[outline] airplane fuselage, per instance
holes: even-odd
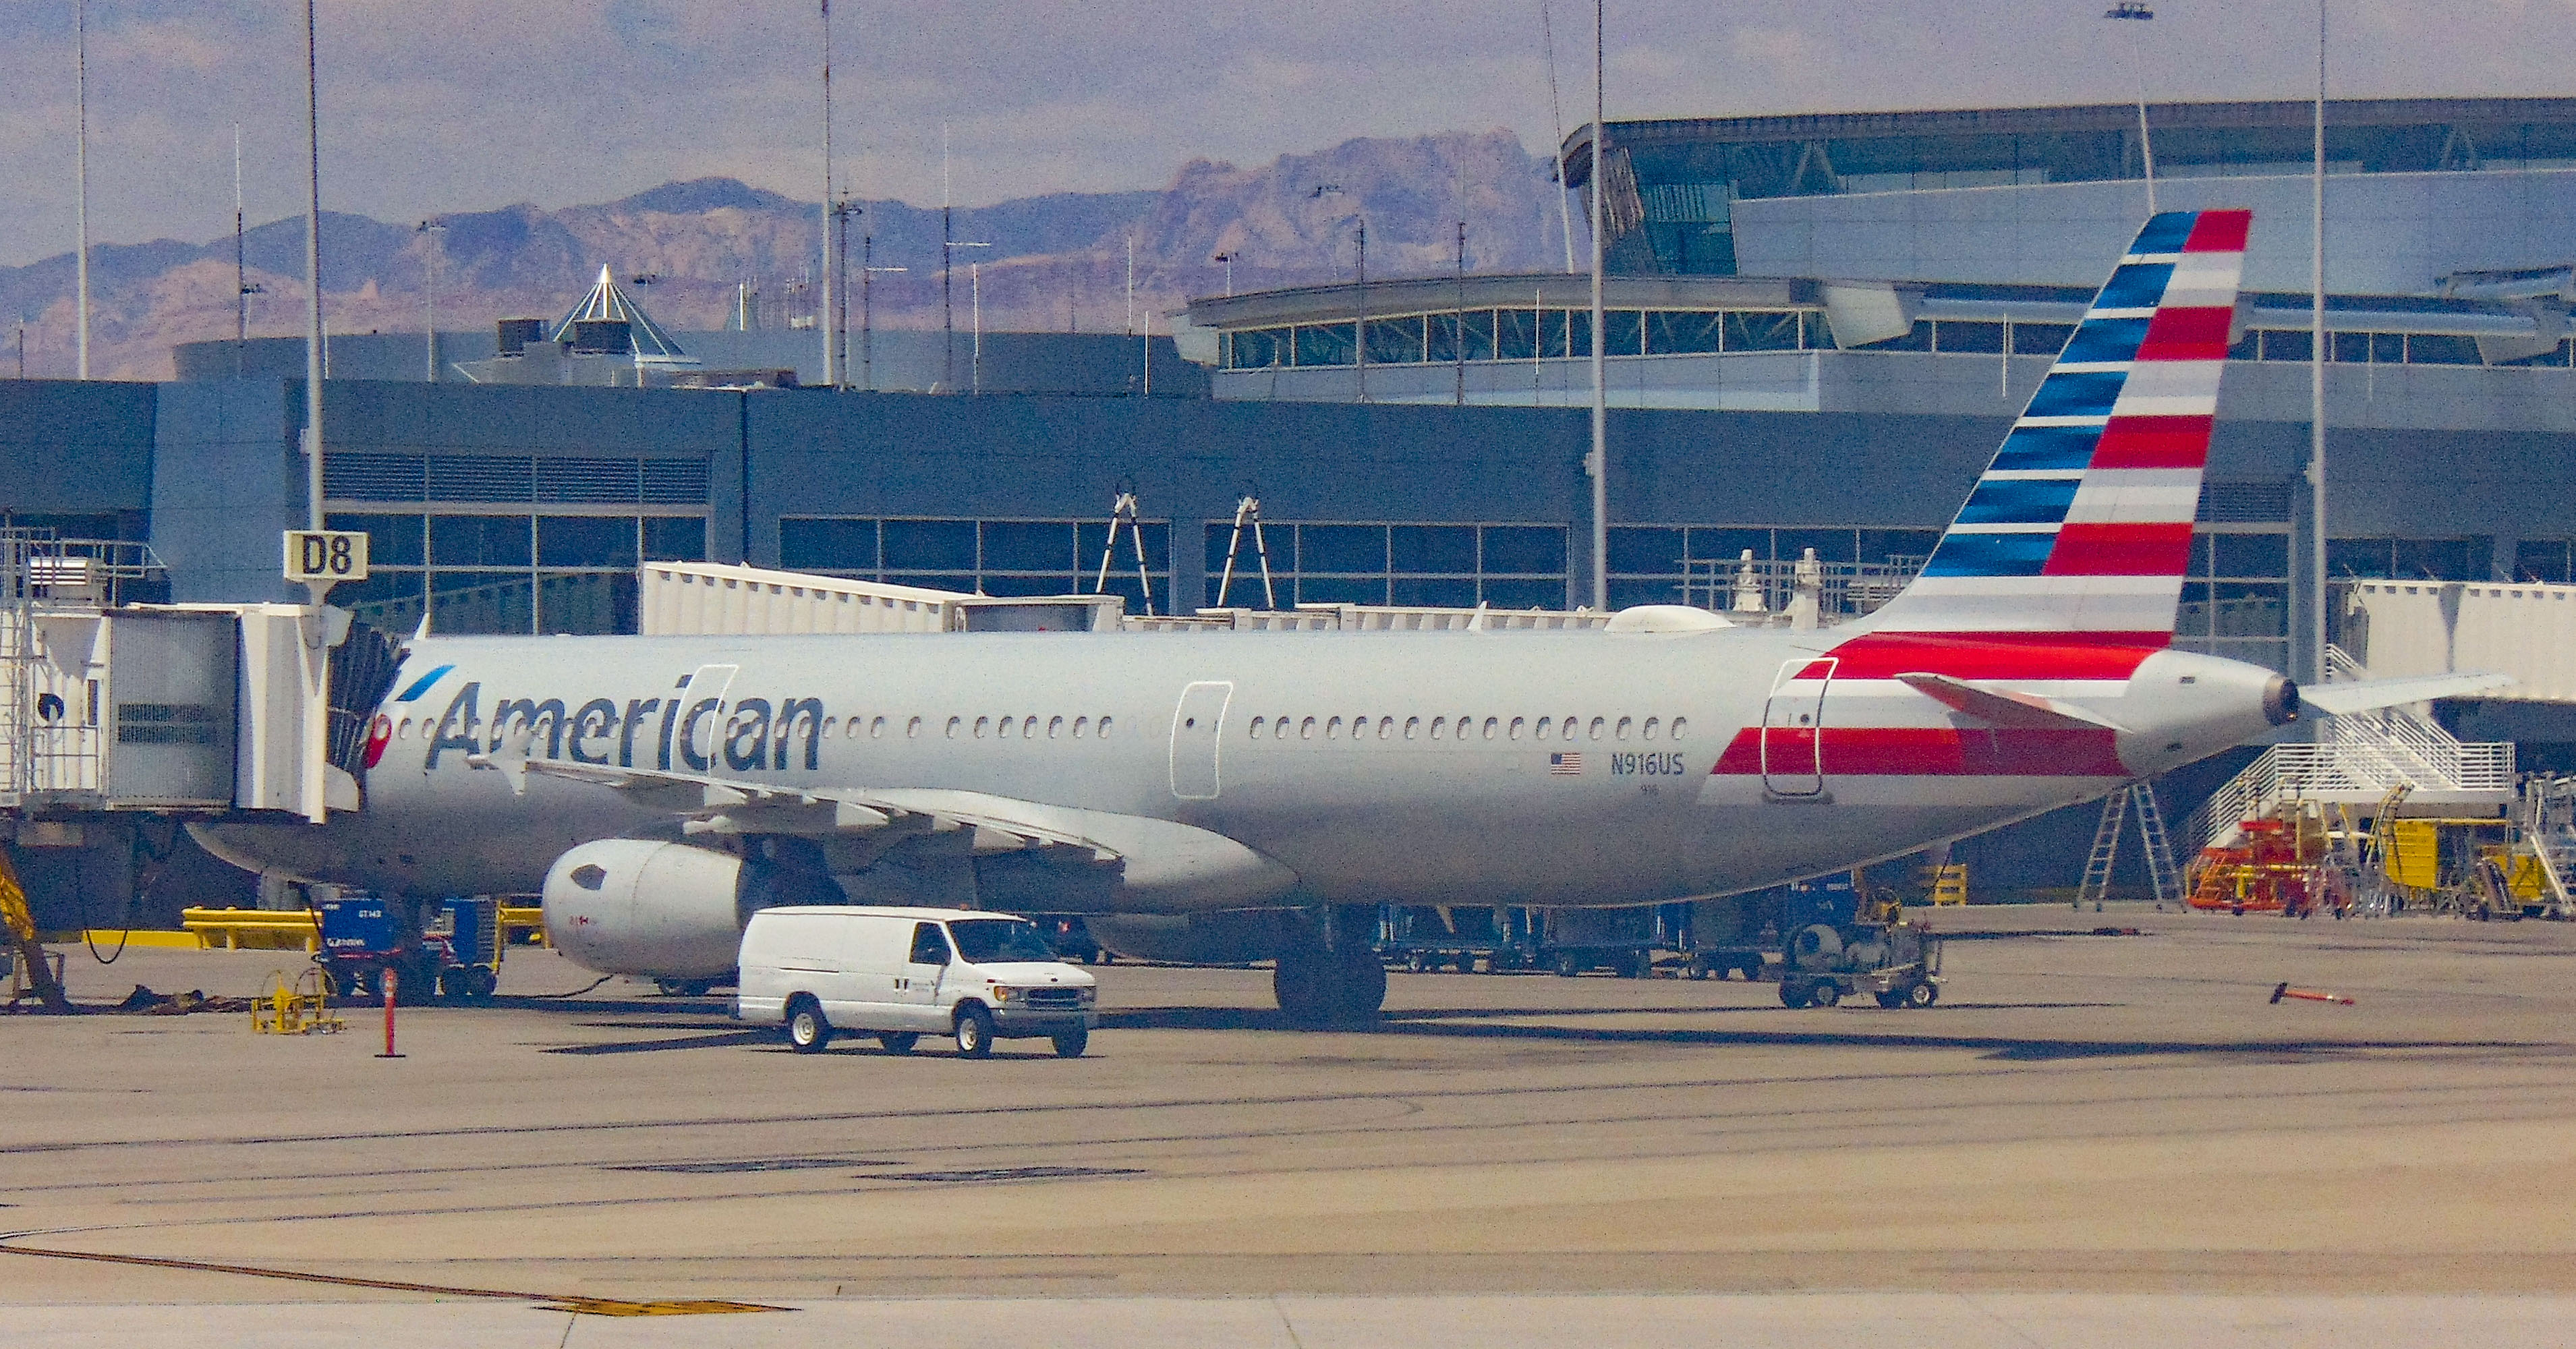
[[[363,808],[317,826],[224,824],[203,831],[228,856],[292,875],[415,895],[532,892],[564,850],[590,840],[669,829],[671,816],[597,784],[511,770],[512,758],[705,776],[790,789],[943,789],[1109,815],[1178,822],[1236,841],[1293,872],[1294,887],[1266,902],[1621,905],[1743,890],[1895,856],[2077,800],[2259,734],[2266,670],[2184,652],[2118,650],[2028,686],[2100,712],[2104,728],[2000,725],[1957,711],[1845,655],[1848,632],[1742,628],[1698,633],[1526,633],[437,638],[415,641],[379,718]],[[1243,892],[1178,889],[1141,901],[1068,888],[1059,907],[1171,912],[1247,906]],[[1976,650],[1878,657],[1974,673]]]

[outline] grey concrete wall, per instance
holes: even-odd
[[[0,507],[12,516],[129,514],[139,517],[151,506],[155,417],[159,385],[102,381],[0,380]]]
[[[305,524],[304,464],[295,443],[301,422],[301,387],[273,381],[163,385],[155,422],[157,464],[151,487],[154,550],[170,569],[172,598],[177,601],[236,602],[294,600],[282,577],[281,532]]]

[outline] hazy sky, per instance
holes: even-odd
[[[1263,6],[1123,0],[895,4],[837,0],[834,16],[842,168],[863,194],[939,200],[941,124],[951,126],[955,199],[969,204],[1046,191],[1158,187],[1191,156],[1253,163],[1359,136],[1507,126],[1537,149],[1552,139],[1539,0],[1307,0]],[[607,199],[673,179],[724,174],[810,199],[819,194],[816,0],[321,0],[324,205],[393,220],[528,201],[551,207]],[[2152,26],[2105,23],[2106,0],[1801,0],[1612,0],[1608,14],[1611,117],[2112,101],[2134,96],[2128,30],[2138,28],[2154,97],[2302,97],[2312,88],[2314,4],[2159,0]],[[93,239],[212,238],[231,225],[231,124],[241,123],[252,221],[300,207],[302,7],[293,0],[89,0]],[[2337,95],[2565,95],[2576,0],[2333,0]],[[0,174],[0,264],[69,251],[73,238],[73,0],[9,0],[0,7]],[[1579,123],[1590,108],[1590,6],[1551,0],[1565,121]]]

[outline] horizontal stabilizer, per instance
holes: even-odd
[[[2516,682],[2509,676],[2496,673],[2457,673],[2332,683],[2304,686],[2298,691],[2301,705],[2329,715],[2348,714],[2443,698],[2465,697],[2504,688]]]
[[[2074,704],[1988,681],[1973,681],[1935,673],[1913,672],[1896,674],[1893,678],[1958,711],[2001,726],[2059,729],[2084,729],[2126,732],[2123,727]]]

